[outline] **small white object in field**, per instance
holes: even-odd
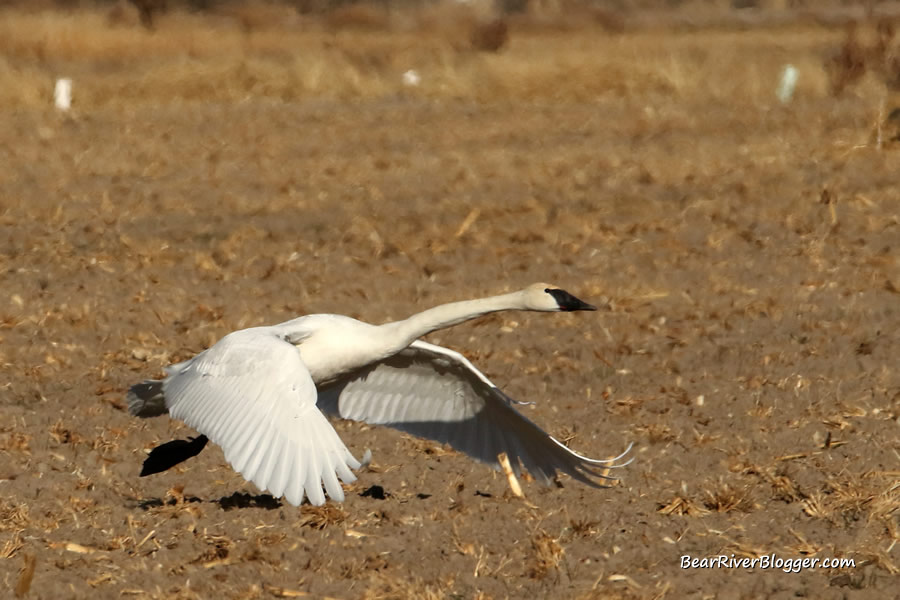
[[[791,101],[795,90],[799,74],[797,69],[791,64],[787,64],[783,69],[779,84],[776,91],[776,95],[782,104],[786,104]]]
[[[402,78],[403,84],[407,86],[417,86],[421,83],[421,78],[417,71],[413,69],[410,69],[403,73]]]
[[[60,78],[56,80],[54,92],[54,101],[56,109],[63,111],[68,111],[71,107],[72,80],[68,78]]]

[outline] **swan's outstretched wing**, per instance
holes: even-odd
[[[277,497],[284,496],[289,503],[299,506],[305,494],[313,505],[324,504],[323,483],[331,499],[341,501],[345,498],[338,477],[348,483],[356,479],[351,470],[360,466],[316,405],[316,388],[296,348],[262,327],[229,334],[215,345],[172,371],[163,384],[165,400],[170,415],[183,421],[222,447],[229,463],[248,480]]]
[[[389,426],[414,435],[445,443],[478,460],[498,468],[497,455],[506,452],[515,470],[519,473],[519,463],[543,483],[550,484],[558,472],[564,472],[589,485],[604,487],[600,481],[615,479],[600,470],[624,466],[617,462],[625,455],[609,460],[589,459],[570,450],[517,411],[513,406],[516,402],[501,392],[461,354],[445,348],[416,340],[407,350],[319,388],[318,405],[324,412],[348,419]]]

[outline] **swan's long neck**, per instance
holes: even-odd
[[[462,301],[445,304],[429,309],[403,320],[385,324],[380,326],[392,340],[396,340],[400,348],[404,348],[417,339],[431,332],[458,324],[481,316],[489,313],[507,310],[527,310],[521,291],[507,294],[479,299]]]

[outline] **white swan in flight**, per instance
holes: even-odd
[[[490,313],[504,310],[573,311],[597,309],[555,286],[536,283],[520,291],[497,296],[440,305],[403,320],[376,326],[345,316],[329,314],[308,315],[273,326],[256,327],[233,332],[193,358],[166,368],[167,378],[133,385],[128,394],[129,413],[143,418],[167,414],[181,420],[223,448],[226,460],[246,479],[278,498],[283,496],[290,504],[300,505],[305,495],[315,506],[325,503],[324,487],[331,499],[342,502],[344,495],[338,477],[347,484],[356,480],[353,470],[360,467],[324,415],[323,411],[343,418],[392,427],[414,435],[439,441],[497,469],[496,456],[505,451],[517,474],[521,465],[546,485],[561,471],[591,486],[602,487],[602,481],[612,479],[604,469],[626,466],[618,462],[628,451],[611,460],[594,460],[573,452],[513,408],[518,403],[504,394],[460,353],[418,340],[423,335]]]

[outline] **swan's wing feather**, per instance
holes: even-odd
[[[295,347],[272,333],[258,328],[231,334],[203,353],[172,370],[164,385],[166,402],[170,415],[183,421],[223,448],[227,461],[248,480],[277,497],[284,495],[289,504],[300,505],[305,494],[313,504],[324,504],[323,483],[331,499],[342,501],[344,496],[336,475],[348,483],[356,480],[351,470],[360,466],[316,405],[316,388]]]
[[[496,387],[462,354],[418,340],[402,352],[319,388],[318,405],[323,411],[348,419],[389,426],[414,435],[445,443],[477,460],[498,468],[497,455],[505,451],[517,473],[520,464],[544,484],[551,484],[558,472],[563,472],[587,484],[602,487],[602,480],[615,479],[601,470],[621,466],[616,460],[595,460],[574,453],[516,410],[514,401]]]

